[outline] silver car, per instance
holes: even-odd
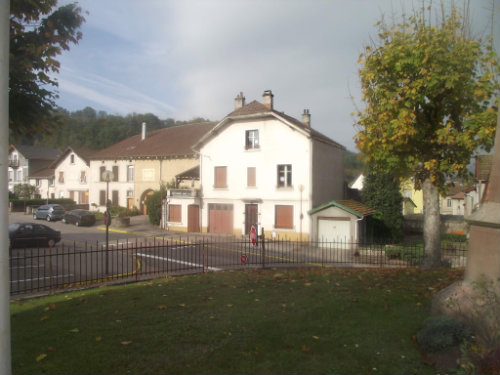
[[[65,212],[64,207],[58,204],[49,204],[47,205],[43,205],[38,208],[34,212],[33,217],[36,221],[36,219],[44,219],[48,221],[52,221],[61,220],[63,217]]]

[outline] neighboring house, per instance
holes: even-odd
[[[37,190],[35,194],[35,198],[50,199],[55,198],[54,170],[55,169],[48,168],[40,170],[34,173],[29,176],[29,183],[37,188]]]
[[[190,187],[198,183],[199,175],[192,175],[190,180],[186,181],[182,176],[193,168],[198,166],[199,159],[196,153],[191,148],[203,135],[213,128],[214,123],[205,122],[171,127],[153,131],[148,133],[144,122],[141,133],[93,154],[90,159],[89,202],[91,206],[103,211],[106,203],[106,194],[113,205],[131,208],[135,207],[146,213],[145,201],[147,197],[162,186],[173,181],[182,181],[181,186]],[[112,171],[113,179],[109,183],[109,188],[103,177],[103,171]]]
[[[34,175],[38,172],[49,167],[49,166],[60,154],[60,150],[50,148],[35,146],[13,144],[9,146],[8,167],[8,189],[12,192],[15,185],[29,183],[29,176]]]
[[[350,189],[358,190],[359,191],[363,191],[364,181],[365,178],[363,174],[360,174],[349,186]]]
[[[344,183],[343,146],[311,128],[309,111],[305,110],[300,121],[274,109],[272,91],[264,91],[263,103],[254,101],[246,105],[242,92],[236,97],[234,110],[223,119],[193,147],[199,154],[201,194],[175,198],[169,191],[168,227],[183,230],[189,230],[194,227],[206,232],[239,235],[248,235],[253,225],[260,233],[263,228],[267,236],[281,236],[308,239],[311,232],[311,221],[307,213],[312,208],[330,200],[343,198]]]
[[[412,179],[408,179],[401,182],[401,193],[403,197],[403,215],[414,214],[419,214],[423,213],[423,190],[416,190]]]
[[[68,147],[51,165],[54,170],[54,174],[55,186],[54,190],[56,198],[68,198],[73,200],[77,204],[89,204],[89,186],[90,156],[97,151],[81,148]]]
[[[377,211],[355,200],[339,200],[329,202],[314,208],[309,213],[312,218],[312,237],[314,240],[324,244],[324,246],[330,246],[332,242],[343,243],[347,246],[353,244],[362,242],[366,240],[366,231],[367,227],[365,219]]]

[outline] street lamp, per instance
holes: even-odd
[[[106,274],[107,276],[109,272],[108,269],[108,260],[109,238],[109,226],[111,222],[110,210],[109,197],[109,182],[113,180],[114,179],[114,175],[112,171],[107,170],[102,173],[101,179],[106,182],[106,209],[105,214],[106,236],[106,259],[105,263],[106,267]]]

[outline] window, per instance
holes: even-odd
[[[130,182],[134,181],[134,167],[133,165],[129,165],[128,167],[127,165],[127,181]]]
[[[49,180],[49,184],[50,186],[54,186],[54,181],[55,179],[54,178],[50,178]]]
[[[112,202],[111,202],[113,206],[117,206],[119,205],[118,192],[117,190],[113,190],[112,193]]]
[[[247,170],[247,187],[255,187],[256,185],[256,168],[254,167],[248,167]]]
[[[451,199],[447,199],[447,206],[448,208],[452,207],[452,200]]]
[[[64,183],[64,172],[62,171],[59,172],[58,182],[60,183]]]
[[[275,205],[275,228],[288,229],[293,229],[293,205]]]
[[[41,180],[37,179],[35,181],[35,186],[39,187],[40,185],[40,181]]]
[[[103,177],[103,175],[106,170],[105,166],[101,166],[100,169],[99,176],[99,180],[102,181],[100,182],[105,181]]]
[[[13,180],[13,176],[14,172],[12,171],[8,171],[8,174],[9,182],[12,182]]]
[[[106,204],[106,191],[104,190],[100,190],[99,195],[99,205],[101,206],[105,206]]]
[[[80,183],[86,183],[86,171],[81,171],[80,179]]]
[[[259,131],[257,130],[247,130],[245,134],[245,140],[246,138],[245,147],[247,149],[258,149],[259,147]]]
[[[214,187],[217,188],[226,188],[227,186],[227,167],[222,167],[218,166],[220,167],[215,167],[214,176]]]
[[[19,169],[17,172],[17,181],[21,182],[23,178],[22,169]]]
[[[118,182],[116,181],[120,181],[119,180],[118,176],[119,168],[118,166],[113,166],[112,169],[113,177],[113,181]]]
[[[277,182],[277,186],[280,187],[291,187],[292,185],[292,165],[288,164],[284,165],[278,165],[277,172],[278,179]]]
[[[168,221],[173,222],[181,222],[181,205],[169,205],[169,210]]]
[[[72,154],[70,156],[70,164],[75,164],[75,156],[76,155]]]

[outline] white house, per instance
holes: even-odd
[[[78,204],[89,204],[89,175],[90,169],[89,158],[94,151],[88,149],[68,147],[51,165],[54,171],[55,198],[70,198]]]
[[[45,169],[49,168],[49,165],[60,155],[60,151],[61,150],[37,146],[13,144],[9,146],[8,167],[8,187],[9,191],[13,191],[14,186],[18,184],[25,184],[30,183],[29,177]],[[37,180],[33,179],[33,184],[35,184]]]
[[[29,184],[36,187],[35,198],[50,199],[56,198],[55,197],[54,169],[50,168],[46,168],[29,175]]]
[[[260,231],[264,229],[267,236],[308,239],[311,232],[311,220],[307,213],[312,208],[330,200],[343,198],[344,167],[343,162],[344,147],[313,129],[309,111],[305,110],[300,121],[274,109],[272,91],[264,91],[262,103],[256,101],[246,104],[242,92],[236,97],[234,110],[223,119],[193,147],[199,153],[201,194],[182,197],[169,196],[170,211],[178,211],[177,226],[184,225],[197,217],[202,231],[240,235],[247,235],[253,225]]]

